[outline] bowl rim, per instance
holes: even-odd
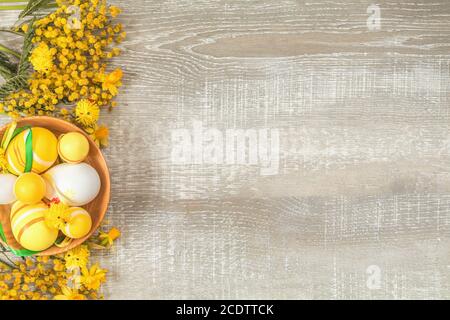
[[[9,124],[15,121],[19,125],[24,122],[45,121],[47,124],[51,122],[56,123],[60,123],[71,128],[72,131],[80,132],[82,134],[88,139],[90,146],[94,146],[99,155],[98,161],[106,170],[104,177],[106,179],[102,183],[101,187],[104,191],[104,198],[105,208],[99,212],[98,221],[95,225],[93,224],[89,233],[84,237],[77,239],[67,246],[60,248],[54,245],[42,251],[35,254],[35,256],[43,256],[60,254],[72,249],[82,244],[92,236],[99,228],[108,210],[111,198],[111,182],[110,171],[103,153],[99,147],[89,135],[82,129],[75,124],[71,122],[58,118],[47,116],[32,116],[24,118],[15,119],[6,123],[6,124],[0,127],[0,134],[3,134]],[[0,243],[1,243],[9,247],[4,241],[0,237]],[[35,126],[39,126],[39,124],[35,124]]]

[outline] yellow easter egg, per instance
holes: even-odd
[[[56,240],[58,235],[58,229],[49,228],[46,223],[44,216],[49,207],[42,202],[32,205],[25,204],[19,200],[12,205],[10,220],[11,220],[11,226],[13,234],[16,240],[26,249],[34,251],[42,251],[52,246]]]
[[[40,202],[44,198],[46,191],[46,184],[43,178],[35,173],[29,172],[21,175],[16,181],[14,185],[14,193],[17,199],[22,202],[26,204],[34,204]]]
[[[82,134],[78,132],[70,132],[60,137],[58,143],[58,151],[59,155],[64,162],[75,164],[82,162],[87,156],[89,152],[89,143],[86,137]]]
[[[16,175],[19,175],[25,172],[26,158],[26,144],[27,138],[30,133],[32,134],[32,145],[33,159],[31,171],[39,174],[50,168],[55,162],[58,156],[57,149],[57,140],[54,134],[50,131],[44,128],[34,127],[33,128],[24,130],[13,139],[9,145],[6,153],[8,164],[8,171]]]
[[[77,207],[73,207],[69,209],[70,214],[68,221],[62,231],[67,237],[75,239],[81,238],[85,236],[90,232],[92,225],[92,220],[90,215],[87,211],[82,208]]]

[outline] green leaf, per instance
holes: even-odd
[[[17,73],[17,64],[12,62],[7,55],[2,52],[0,52],[0,66],[10,71],[13,75]]]
[[[49,0],[29,0],[28,4],[24,10],[19,14],[19,19],[32,15],[43,9],[47,9],[49,4],[50,4],[55,1]]]
[[[13,73],[8,69],[4,67],[4,66],[0,64],[0,75],[6,80],[14,76],[14,73]]]
[[[33,48],[32,38],[33,38],[35,30],[34,25],[34,17],[29,23],[29,27],[24,37],[22,52],[18,57],[19,61],[18,64],[13,64],[6,53],[0,53],[0,74],[5,78],[6,82],[0,86],[0,101],[13,92],[17,91],[26,87],[29,74],[30,66],[29,57]],[[9,54],[13,54],[7,50],[3,50]],[[0,44],[0,51],[2,48]]]
[[[8,79],[4,84],[0,86],[0,99],[2,99],[9,95],[11,93],[27,86],[27,76],[25,75],[15,75],[15,76]]]
[[[10,54],[18,58],[20,58],[21,54],[18,52],[5,46],[0,44],[0,51]]]
[[[0,61],[0,75],[6,80],[15,76],[16,75],[16,71],[13,65],[11,65],[7,62],[4,62]]]
[[[33,18],[26,22],[28,25],[28,29],[26,33],[21,35],[24,35],[23,41],[22,52],[19,53],[0,44],[0,75],[7,81],[0,86],[0,101],[12,93],[27,87],[31,66],[29,58],[33,49],[33,45],[32,40],[35,33],[35,28],[34,23],[37,17],[31,17]],[[50,0],[30,0],[25,10],[21,14],[22,18],[28,15],[31,15],[39,10],[43,7],[47,6]],[[17,64],[12,62],[10,55],[15,56],[19,60]]]

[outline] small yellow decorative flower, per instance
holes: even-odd
[[[112,17],[114,18],[118,16],[121,12],[121,9],[115,6],[110,6],[109,10]]]
[[[112,96],[113,96],[117,95],[118,91],[118,89],[117,88],[121,86],[121,81],[123,74],[122,70],[120,69],[116,69],[116,70],[109,74],[103,75],[101,77],[102,85],[102,89],[110,92]]]
[[[109,247],[113,245],[114,240],[116,240],[121,234],[119,230],[116,228],[114,227],[107,233],[100,231],[100,233],[98,237],[100,241],[100,245],[105,247]]]
[[[70,289],[69,287],[65,286],[61,287],[62,293],[61,295],[57,295],[53,298],[56,300],[84,300],[86,299],[85,296],[77,292],[79,291],[75,289]]]
[[[45,221],[48,226],[52,228],[59,229],[64,228],[65,224],[69,217],[69,206],[61,202],[52,202],[50,205],[49,209],[45,214]]]
[[[75,113],[77,121],[83,125],[87,127],[89,127],[95,125],[98,120],[100,112],[100,110],[98,106],[94,103],[86,99],[81,99],[77,104],[75,109]]]
[[[89,250],[86,245],[81,245],[67,252],[64,257],[66,264],[66,268],[68,269],[79,268],[85,267],[87,265],[90,254]]]
[[[42,73],[49,73],[53,66],[53,62],[54,50],[49,49],[48,45],[44,42],[42,42],[33,50],[29,59],[35,70]]]
[[[57,272],[62,272],[65,268],[64,263],[57,259],[54,259],[53,262],[53,270]]]
[[[98,290],[101,284],[106,281],[106,273],[107,271],[100,268],[99,268],[98,264],[94,264],[89,270],[87,267],[83,267],[82,270],[81,283],[86,289],[91,290]]]
[[[108,127],[101,125],[103,126],[97,126],[94,128],[89,128],[86,130],[95,143],[100,147],[104,147],[108,146],[109,132],[109,131]]]

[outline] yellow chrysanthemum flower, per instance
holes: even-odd
[[[121,81],[123,74],[122,70],[121,69],[117,69],[110,74],[102,75],[101,74],[102,89],[110,92],[112,96],[116,96],[118,92],[117,88],[121,86]]]
[[[87,267],[83,267],[82,270],[82,275],[80,281],[81,283],[86,289],[91,290],[98,290],[101,284],[106,281],[106,273],[107,271],[100,268],[99,268],[98,264],[94,264],[89,270]]]
[[[84,267],[87,265],[90,254],[89,250],[88,250],[87,246],[83,245],[81,245],[69,251],[65,254],[64,260],[65,258],[66,267],[67,269],[80,268]]]
[[[53,202],[54,203],[51,203],[48,212],[47,210],[44,216],[45,216],[45,221],[46,223],[50,228],[61,229],[65,226],[65,224],[68,219],[70,214],[68,210],[69,206],[61,202]]]
[[[100,112],[100,110],[98,106],[94,103],[86,99],[81,99],[77,104],[75,109],[75,113],[77,121],[84,126],[89,127],[95,125],[98,120]]]
[[[70,289],[69,287],[65,286],[61,287],[62,293],[61,295],[57,295],[53,298],[56,300],[84,300],[86,299],[85,296],[77,292],[79,291],[75,289]]]
[[[33,50],[29,59],[35,70],[42,73],[48,73],[53,67],[53,62],[54,50],[50,49],[45,42],[42,42]]]

